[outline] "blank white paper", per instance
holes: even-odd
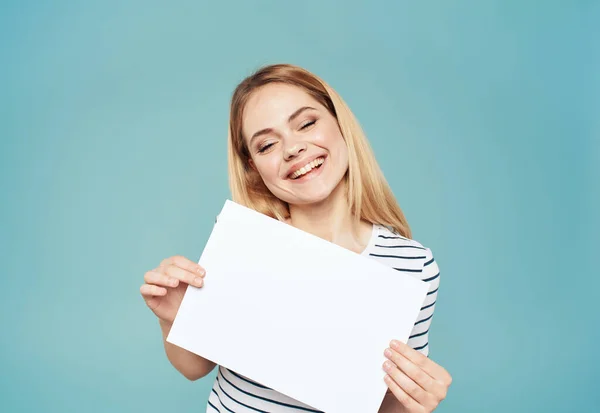
[[[330,413],[360,413],[377,412],[387,389],[382,365],[385,360],[383,352],[393,338],[406,342],[425,299],[428,287],[425,282],[250,209],[227,199],[198,263],[206,269],[205,287],[188,287],[168,337],[167,341],[199,355],[314,408]]]

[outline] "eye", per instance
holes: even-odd
[[[316,120],[312,120],[314,121],[310,121],[304,124],[300,127],[300,130],[302,130],[306,129],[311,126],[315,124],[316,122]]]
[[[258,150],[259,153],[263,153],[267,150],[272,146],[275,144],[272,142],[270,143],[265,144],[267,145],[262,145]]]

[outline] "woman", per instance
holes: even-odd
[[[231,104],[228,148],[230,185],[234,201],[360,254],[384,263],[398,270],[419,278],[429,284],[429,291],[407,344],[393,340],[388,349],[381,349],[387,359],[381,376],[389,387],[379,412],[432,412],[444,397],[451,382],[451,376],[440,366],[429,359],[428,333],[434,311],[439,281],[439,271],[430,250],[413,240],[406,220],[377,164],[366,138],[354,116],[338,94],[322,80],[304,69],[290,65],[271,65],[263,68],[247,78],[235,89]],[[159,267],[145,274],[141,292],[148,306],[159,318],[165,349],[170,362],[188,379],[193,380],[203,377],[213,370],[216,364],[165,341],[188,284],[202,287],[206,271],[194,262],[181,256],[166,258]],[[207,407],[207,411],[259,412],[318,412],[312,408],[220,366]]]

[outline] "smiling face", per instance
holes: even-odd
[[[251,165],[257,170],[266,186],[278,199],[293,205],[303,205],[325,201],[342,180],[348,168],[348,150],[335,117],[323,106],[301,88],[281,83],[272,83],[261,87],[252,93],[244,109],[242,122],[243,134],[250,156]]]

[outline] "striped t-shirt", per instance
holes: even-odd
[[[398,235],[392,232],[386,227],[379,225],[373,225],[373,231],[367,246],[361,255],[374,259],[399,271],[414,276],[429,284],[429,291],[423,303],[407,344],[428,357],[429,347],[428,334],[434,312],[440,276],[439,270],[430,250],[418,242]],[[274,390],[253,381],[229,369],[217,365],[218,371],[208,401],[206,412],[231,412],[240,413],[244,412],[293,413],[307,412],[322,413],[322,412]],[[382,377],[384,373],[382,368]]]

